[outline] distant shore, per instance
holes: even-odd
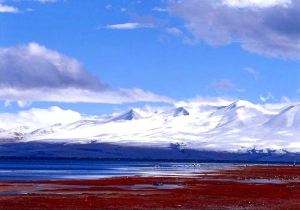
[[[300,209],[300,166],[293,166],[240,165],[232,168],[211,172],[206,172],[199,174],[192,174],[189,176],[156,176],[148,177],[136,176],[100,179],[95,180],[39,181],[0,182],[0,209],[12,210],[27,209],[143,209],[161,209],[159,208],[175,209],[179,208],[186,209],[284,209]]]
[[[238,151],[234,152],[222,151],[214,151],[190,149],[186,148],[181,148],[176,145],[171,145],[168,147],[154,147],[126,145],[121,145],[109,143],[72,144],[39,142],[17,142],[15,143],[11,143],[1,144],[0,149],[0,159],[63,159],[106,160],[142,161],[161,161],[165,162],[169,161],[184,162],[237,163],[256,163],[271,164],[275,163],[294,164],[294,162],[300,162],[300,153],[293,153],[286,151],[279,152],[270,150],[265,151],[253,149],[248,151]]]
[[[89,160],[87,161],[115,161],[126,162],[130,161],[147,162],[164,162],[185,163],[220,163],[241,164],[254,164],[275,165],[291,165],[289,166],[298,165],[300,166],[300,160],[298,161],[286,160],[287,161],[281,160],[247,160],[218,160],[196,159],[166,159],[144,158],[110,158],[82,157],[46,157],[24,156],[0,156],[0,161],[3,160],[37,160],[45,160],[45,161],[49,160],[53,161],[54,160],[66,160],[70,161],[74,160],[78,161],[82,160],[83,161]]]

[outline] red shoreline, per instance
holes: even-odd
[[[271,209],[300,209],[300,167],[296,166],[249,166],[247,167],[237,167],[232,170],[221,170],[217,172],[201,174],[193,177],[125,177],[94,180],[47,181],[15,182],[0,182],[0,209],[6,210],[37,209],[79,209],[160,209]],[[13,194],[11,195],[2,193],[11,191],[18,192],[30,192],[32,193],[23,195]],[[175,189],[160,189],[161,187],[174,185],[180,187]],[[265,184],[258,181],[268,181]]]

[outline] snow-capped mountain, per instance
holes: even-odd
[[[173,145],[181,149],[190,149],[200,151],[229,152],[264,151],[275,151],[279,153],[286,152],[300,152],[300,105],[284,106],[279,110],[277,109],[267,108],[263,105],[253,104],[247,101],[237,101],[223,105],[214,105],[202,103],[196,104],[187,104],[184,106],[166,108],[159,110],[140,108],[135,108],[125,112],[102,116],[91,116],[81,115],[81,117],[67,109],[68,115],[63,116],[63,111],[59,107],[49,109],[56,112],[64,119],[51,120],[48,125],[43,124],[39,127],[30,123],[26,126],[26,121],[22,120],[23,126],[19,125],[11,128],[0,128],[0,137],[2,144],[9,142],[17,142],[21,143],[36,142],[75,144],[106,143],[123,146],[133,146],[143,148],[168,148]],[[71,121],[64,117],[73,117]]]
[[[291,105],[281,111],[275,116],[270,119],[266,124],[268,126],[273,129],[282,130],[299,130],[300,132],[300,105]]]
[[[186,109],[182,107],[179,107],[175,109],[174,112],[173,116],[175,117],[185,115],[183,116],[189,115],[189,113]]]
[[[112,121],[116,121],[129,120],[135,120],[142,119],[142,116],[138,113],[139,112],[133,109],[131,109],[131,110],[112,119]]]

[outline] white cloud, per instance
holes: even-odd
[[[26,12],[33,12],[35,10],[31,8],[26,8]]]
[[[58,123],[69,123],[77,121],[81,119],[82,119],[82,117],[80,113],[70,110],[64,110],[60,108],[55,106],[56,107],[51,107],[47,109],[43,109],[33,108],[29,110],[25,111],[21,111],[18,113],[0,113],[0,127],[3,129],[10,129],[15,128],[21,126],[27,127],[31,127],[33,129],[40,128],[52,125]]]
[[[11,6],[5,5],[0,3],[0,13],[17,13],[19,12],[18,8]]]
[[[258,73],[254,68],[250,67],[245,67],[243,70],[249,74],[251,74],[257,81],[258,77]]]
[[[23,89],[44,88],[64,88],[71,87],[85,89],[98,89],[105,88],[105,85],[100,82],[97,78],[89,74],[77,60],[64,55],[58,52],[49,49],[36,43],[29,43],[28,45],[24,45],[7,48],[0,48],[0,87],[7,87]]]
[[[267,7],[281,6],[285,7],[290,5],[292,3],[291,0],[223,0],[223,4],[228,6],[241,8],[250,7],[266,8]]]
[[[54,3],[60,1],[58,0],[33,0],[40,3]]]
[[[145,15],[147,16],[142,16],[134,14],[130,14],[130,19],[132,19],[128,22],[121,23],[115,24],[110,24],[105,26],[101,26],[97,27],[100,29],[104,29],[123,30],[130,30],[144,28],[153,28],[164,25],[166,23],[161,19],[157,18],[153,16]]]
[[[11,101],[7,100],[4,102],[4,107],[9,107],[11,105]]]
[[[274,99],[274,97],[272,93],[270,92],[266,93],[268,94],[262,95],[259,97],[262,102],[266,102],[272,99]]]
[[[151,10],[158,12],[167,12],[167,9],[159,7],[155,7]]]
[[[193,35],[194,43],[203,41],[211,45],[226,45],[235,43],[239,43],[243,49],[263,55],[274,57],[285,58],[300,59],[300,0],[207,0],[197,0],[187,1],[169,0],[168,11],[171,15],[184,19],[186,29]]]
[[[108,10],[112,8],[112,5],[109,4],[105,6],[106,7],[104,8]]]
[[[80,102],[93,103],[105,103],[116,104],[141,102],[173,102],[170,98],[162,96],[136,88],[131,89],[109,90],[90,90],[71,87],[69,88],[64,88],[60,89],[56,88],[44,88],[26,89],[4,88],[0,88],[0,100],[17,101],[27,101],[32,102],[36,101],[53,102],[78,103]]]
[[[141,28],[150,28],[154,26],[151,24],[146,24],[135,22],[127,22],[129,23],[124,23],[108,25],[104,28],[110,29],[123,30],[131,30]]]
[[[23,108],[30,104],[31,103],[26,101],[20,100],[18,100],[17,103],[19,107]]]
[[[8,0],[0,0],[0,13],[17,13],[21,12],[17,7],[11,6],[4,4],[2,4]],[[60,1],[58,0],[30,0],[32,1],[40,3],[54,3]],[[28,8],[24,10],[28,12],[30,12],[34,10],[32,8]]]
[[[55,102],[65,102],[74,103],[78,102],[101,103],[110,103],[115,104],[139,102],[139,101],[150,102],[171,102],[169,98],[162,96],[136,88],[130,89],[113,89],[99,81],[96,77],[88,73],[78,61],[53,50],[48,49],[36,43],[29,43],[31,44],[7,48],[0,48],[0,100],[9,101],[19,101],[19,105],[24,105],[28,102],[40,101]]]
[[[245,66],[244,71],[250,74],[257,74],[257,72],[254,68],[250,67],[246,67]]]
[[[197,96],[193,98],[187,100],[179,101],[174,102],[174,106],[179,107],[184,107],[186,106],[195,107],[203,105],[216,106],[226,106],[238,100],[236,98],[216,97],[211,97]]]
[[[227,90],[231,89],[235,87],[235,84],[231,81],[227,79],[223,79],[218,81],[213,82],[213,84],[212,84],[215,89],[220,90]]]
[[[173,27],[169,27],[171,28],[167,28],[166,31],[166,32],[172,35],[179,36],[183,34],[183,33],[179,28]]]

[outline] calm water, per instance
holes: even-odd
[[[71,179],[95,179],[100,178],[121,176],[140,175],[146,176],[155,175],[190,175],[194,173],[199,173],[231,166],[234,164],[206,163],[182,163],[160,162],[146,162],[124,161],[110,161],[88,160],[0,160],[0,181],[21,180],[48,180]]]

